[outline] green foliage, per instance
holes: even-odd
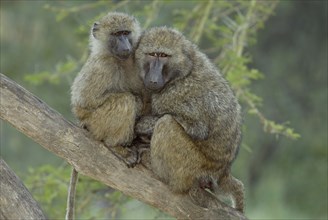
[[[69,177],[69,170],[62,167],[54,167],[50,165],[44,165],[37,169],[29,168],[28,173],[28,177],[25,181],[25,183],[29,188],[30,192],[33,194],[34,198],[42,204],[42,207],[48,216],[56,217],[58,218],[63,217],[63,213],[65,213],[65,203],[62,202],[62,198],[65,198],[67,194],[67,189]]]
[[[64,79],[70,82],[71,81],[71,77],[70,75],[74,72],[78,71],[77,66],[78,68],[78,61],[74,60],[72,57],[68,57],[66,61],[62,62],[60,62],[55,66],[55,70],[52,72],[47,71],[43,71],[38,73],[30,74],[28,74],[23,78],[27,81],[33,84],[34,85],[39,85],[46,82],[59,85],[58,84]]]

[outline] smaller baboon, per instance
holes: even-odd
[[[150,29],[145,32],[141,38],[136,53],[136,60],[141,69],[140,75],[144,82],[145,86],[151,93],[151,114],[140,119],[135,128],[136,134],[152,135],[150,155],[151,161],[151,167],[155,174],[174,191],[181,193],[187,192],[194,193],[196,187],[222,193],[226,193],[232,196],[237,210],[244,212],[244,199],[243,184],[230,174],[231,165],[238,152],[241,136],[241,119],[240,107],[234,95],[227,82],[203,53],[198,50],[196,46],[189,41],[178,31],[164,27]],[[199,205],[205,205],[203,200]]]
[[[140,116],[143,106],[142,102],[143,88],[142,82],[138,76],[138,69],[135,64],[134,53],[136,47],[141,33],[139,22],[133,17],[126,14],[116,12],[114,13],[109,13],[93,25],[90,36],[91,54],[80,72],[73,82],[71,99],[72,109],[74,114],[80,122],[82,126],[88,130],[96,140],[103,141],[106,146],[113,147],[119,145],[127,146],[131,144],[134,137],[134,127],[136,118]]]
[[[72,84],[71,91],[71,100],[72,110],[74,114],[79,121],[81,126],[89,131],[94,139],[101,141],[117,156],[129,165],[134,164],[137,158],[133,154],[131,159],[121,157],[122,155],[127,156],[130,151],[128,151],[120,146],[129,146],[132,142],[134,138],[134,127],[136,118],[140,116],[143,110],[143,84],[138,75],[138,68],[135,64],[134,52],[139,40],[141,32],[139,22],[133,17],[123,13],[113,12],[106,15],[98,22],[94,23],[91,30],[90,39],[91,52],[86,62]],[[71,175],[71,181],[68,194],[66,219],[73,219],[74,213],[74,200],[75,194],[74,190],[77,179],[77,173],[74,168]]]

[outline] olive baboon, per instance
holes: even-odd
[[[94,23],[90,35],[90,40],[91,52],[88,59],[75,79],[71,88],[71,100],[72,110],[74,114],[79,121],[81,126],[87,129],[91,134],[94,139],[104,142],[109,149],[115,148],[114,154],[122,159],[121,154],[127,155],[127,151],[117,145],[127,146],[132,143],[134,136],[134,127],[136,118],[140,116],[143,108],[143,85],[141,80],[138,75],[138,68],[135,64],[134,52],[139,40],[141,32],[139,22],[133,17],[123,13],[113,12],[106,15],[98,22]],[[77,179],[77,172],[73,168],[68,195],[66,219],[73,219],[74,213],[74,208],[75,186]],[[129,165],[130,161],[125,161]]]
[[[142,94],[143,86],[142,82],[138,76],[138,69],[135,64],[134,55],[134,51],[137,45],[141,32],[139,23],[135,18],[125,14],[116,12],[110,13],[94,24],[90,36],[91,54],[82,69],[73,82],[71,98],[72,110],[74,114],[80,122],[82,126],[88,130],[96,140],[104,141],[105,145],[112,147],[119,145],[130,145],[134,137],[134,127],[136,118],[141,115],[142,107]]]
[[[234,95],[227,82],[203,53],[202,53],[178,31],[163,26],[146,31],[141,38],[136,53],[136,60],[142,70],[140,73],[146,88],[152,92],[151,101],[151,115],[141,118],[135,129],[138,134],[148,135],[152,134],[150,156],[152,169],[174,192],[186,192],[191,190],[195,184],[201,189],[208,188],[213,191],[219,190],[232,196],[236,209],[243,212],[244,206],[243,202],[244,198],[243,184],[230,174],[231,165],[238,152],[241,136],[241,119],[240,107]]]

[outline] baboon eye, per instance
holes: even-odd
[[[110,34],[114,36],[118,36],[125,35],[126,36],[130,34],[132,32],[128,31],[120,31],[116,32]]]
[[[168,57],[168,55],[164,53],[159,53],[159,57]]]
[[[132,32],[129,31],[122,31],[122,35],[128,35]]]
[[[148,55],[156,57],[168,57],[170,56],[164,53],[151,52],[153,53],[148,53]]]

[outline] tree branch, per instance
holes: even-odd
[[[207,209],[194,205],[187,195],[173,194],[167,187],[167,186],[155,178],[154,174],[142,166],[138,166],[134,168],[128,168],[123,162],[119,160],[102,144],[88,137],[88,133],[67,120],[57,112],[49,107],[41,100],[2,74],[0,72],[0,89],[1,97],[0,118],[12,124],[15,128],[31,138],[45,148],[64,159],[74,167],[78,172],[95,179],[130,196],[157,208],[179,219],[246,219],[243,215],[234,209],[220,202],[215,209]]]
[[[19,178],[9,167],[5,162],[5,161],[0,158],[0,215],[0,219],[46,219],[46,217],[43,213],[41,209],[28,190],[23,184]]]

